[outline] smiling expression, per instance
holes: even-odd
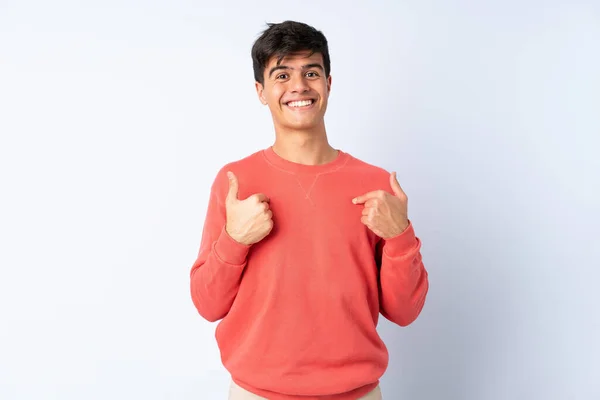
[[[327,102],[331,86],[331,76],[326,77],[321,52],[310,55],[310,52],[301,52],[286,56],[278,63],[277,57],[273,57],[268,63],[264,71],[264,85],[256,81],[256,89],[260,100],[263,104],[268,106],[272,115],[276,130],[310,131],[324,126],[324,116],[327,106]]]

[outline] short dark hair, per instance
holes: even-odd
[[[321,52],[323,59],[326,78],[330,75],[330,60],[327,40],[323,33],[311,26],[304,23],[289,20],[279,23],[267,23],[268,27],[255,42],[251,51],[255,81],[264,84],[264,71],[268,63],[273,56],[277,57],[279,63],[285,56],[302,51],[310,51],[310,55]]]

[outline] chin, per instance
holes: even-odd
[[[322,118],[316,117],[318,116],[313,116],[313,118],[297,119],[287,119],[280,121],[280,125],[286,127],[290,129],[303,130],[311,130],[316,128],[323,124]]]
[[[293,122],[285,124],[286,127],[297,130],[311,130],[317,127],[319,123],[313,122],[309,123],[303,122]]]

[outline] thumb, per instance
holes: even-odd
[[[398,181],[397,180],[396,172],[392,172],[390,175],[390,185],[395,195],[398,197],[404,196],[404,193]]]
[[[239,185],[237,178],[231,171],[227,171],[227,175],[229,179],[229,189],[227,195],[227,201],[237,200],[238,199],[238,195]]]

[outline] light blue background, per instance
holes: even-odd
[[[264,2],[140,1],[0,1],[0,204],[0,399],[225,399],[229,377],[221,366],[213,335],[215,326],[200,319],[189,298],[188,275],[198,249],[210,182],[223,164],[270,145],[274,137],[269,112],[256,98],[249,50],[265,23],[295,18],[323,30],[330,42],[333,82],[327,124],[331,144],[365,160],[395,171],[409,198],[409,212],[423,245],[423,259],[430,273],[431,290],[422,316],[407,329],[382,321],[380,330],[391,351],[391,363],[382,383],[385,400],[600,399],[599,197],[600,193],[600,5],[592,1],[486,1]]]

